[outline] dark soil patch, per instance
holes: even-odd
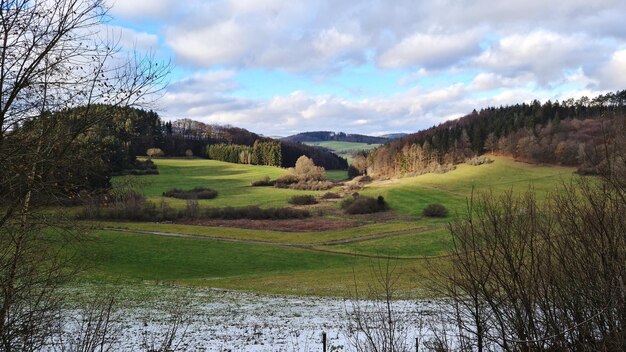
[[[191,225],[209,226],[218,227],[229,227],[251,229],[267,230],[291,232],[306,232],[334,230],[360,226],[364,224],[360,221],[342,219],[319,217],[312,217],[314,218],[294,219],[268,220],[248,220],[244,219],[238,220],[193,220],[179,221],[176,223]]]

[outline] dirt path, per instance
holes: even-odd
[[[254,244],[287,247],[305,249],[320,252],[341,255],[381,259],[393,259],[412,260],[431,259],[445,257],[447,255],[437,256],[392,256],[374,255],[334,250],[318,247],[326,245],[330,246],[340,244],[346,244],[391,237],[424,232],[430,230],[437,228],[437,224],[432,226],[415,228],[406,230],[382,233],[366,236],[307,244],[303,243],[276,242],[220,237],[214,237],[177,233],[150,231],[103,227],[101,230],[140,234],[157,236],[181,238],[209,241],[216,241],[236,243]]]

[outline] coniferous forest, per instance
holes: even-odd
[[[367,172],[374,176],[392,176],[416,174],[449,170],[454,165],[474,156],[489,153],[512,156],[519,160],[534,163],[558,164],[578,167],[580,173],[595,173],[597,167],[603,163],[602,144],[608,131],[625,128],[623,116],[626,102],[626,91],[619,91],[591,98],[583,97],[577,100],[569,99],[562,102],[547,101],[543,104],[536,100],[531,103],[523,103],[509,106],[485,108],[462,117],[390,142],[370,153],[367,159]]]

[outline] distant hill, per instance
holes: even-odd
[[[391,133],[393,134],[389,134],[381,135],[380,137],[388,139],[388,140],[392,140],[402,138],[408,135],[407,133]]]
[[[305,132],[282,138],[281,140],[285,141],[301,143],[326,142],[332,141],[337,142],[363,143],[368,144],[382,144],[399,137],[394,137],[397,135],[401,137],[403,135],[397,134],[388,135],[391,137],[377,137],[358,134],[347,134],[343,132],[317,131],[312,132]]]
[[[154,143],[154,145],[161,148],[167,156],[184,156],[187,149],[192,150],[194,155],[206,157],[206,145],[224,145],[253,147],[258,142],[271,142],[272,138],[265,137],[242,128],[207,124],[189,119],[181,119],[165,123],[165,127],[161,134],[162,143]],[[312,159],[318,165],[330,170],[344,170],[348,168],[347,160],[328,150],[309,146],[304,144],[279,139],[280,151],[280,167],[293,167],[300,156],[304,155]],[[236,156],[233,160],[239,160],[239,151]],[[238,148],[229,148],[231,153]]]
[[[543,104],[537,101],[506,106],[484,108],[467,115],[392,141],[376,149],[367,158],[367,173],[373,176],[385,176],[389,177],[447,170],[471,157],[485,153],[492,153],[510,156],[526,162],[578,166],[581,173],[594,173],[607,162],[604,142],[619,145],[622,141],[626,127],[626,90],[590,98],[570,99],[560,102],[547,101]]]

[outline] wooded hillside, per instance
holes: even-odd
[[[607,132],[625,134],[624,116],[626,95],[626,90],[591,98],[585,97],[577,100],[571,99],[561,102],[548,101],[542,104],[536,100],[529,104],[525,103],[502,107],[489,107],[465,116],[390,142],[369,154],[367,166],[368,173],[374,176],[394,176],[432,172],[463,161],[473,156],[489,152],[512,156],[525,161],[536,163],[548,163],[578,166],[581,172],[590,173],[602,162],[601,153],[597,152],[606,139]]]

